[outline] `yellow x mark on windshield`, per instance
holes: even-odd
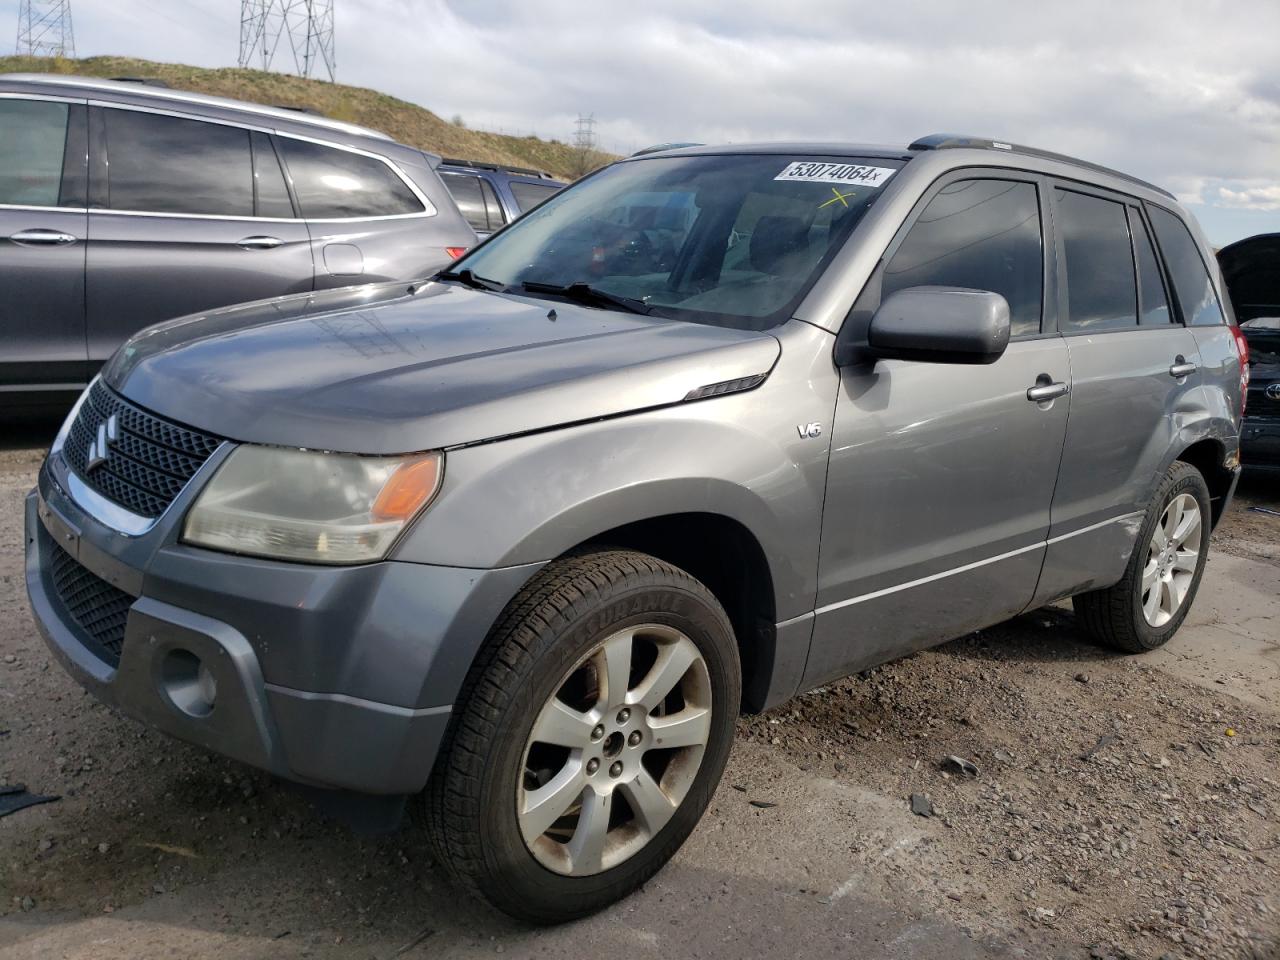
[[[841,194],[836,187],[831,187],[832,191],[835,195],[833,199],[827,201],[819,205],[819,209],[832,204],[839,202],[847,208],[849,205],[846,199],[854,197],[854,193]]]

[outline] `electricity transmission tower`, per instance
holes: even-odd
[[[574,145],[577,149],[587,152],[594,150],[596,143],[595,133],[594,129],[596,122],[593,114],[584,116],[579,114],[575,124]]]
[[[282,43],[287,44],[287,52],[281,56],[292,56],[294,73],[307,78],[324,72],[330,81],[334,81],[336,66],[334,28],[333,0],[241,0],[241,18],[239,63],[241,67],[257,67],[263,70],[270,69]]]
[[[19,55],[38,56],[58,56],[75,57],[75,49],[70,0],[20,0],[16,51]]]

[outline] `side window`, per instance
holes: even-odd
[[[1140,307],[1140,324],[1145,325],[1166,325],[1173,321],[1153,244],[1140,215],[1134,207],[1127,208],[1130,230],[1134,240],[1139,281]]]
[[[1038,193],[1034,183],[975,178],[948,184],[928,203],[885,268],[881,288],[882,297],[904,288],[926,285],[954,286],[995,292],[1003,295],[1010,305],[1012,330],[1014,336],[1040,332],[1043,292],[1043,257]]]
[[[379,159],[282,136],[279,141],[303,216],[308,219],[353,219],[421,213],[425,207],[395,172]]]
[[[1137,323],[1137,295],[1133,251],[1125,208],[1121,203],[1058,188],[1055,192],[1059,232],[1062,239],[1066,266],[1067,312],[1064,326],[1065,330],[1090,331],[1134,327]]]
[[[108,158],[108,208],[116,210],[250,217],[254,214],[252,163],[249,131],[237,127],[121,109],[103,108]]]
[[[1193,326],[1219,325],[1224,323],[1224,315],[1206,267],[1195,242],[1185,224],[1175,215],[1159,207],[1149,206],[1148,210],[1156,236],[1170,274],[1184,321]]]
[[[67,133],[69,107],[66,103],[0,98],[0,205],[58,206]]]
[[[544,184],[519,181],[511,181],[510,188],[520,212],[526,211],[562,189],[561,185]]]
[[[481,232],[489,232],[488,220],[479,178],[469,175],[453,173],[442,173],[442,179],[463,216],[474,230]]]
[[[295,215],[278,158],[268,135],[254,131],[252,135],[256,216],[260,217],[290,219]]]
[[[495,231],[501,228],[505,223],[505,218],[493,187],[486,179],[481,178],[479,182],[483,196],[490,230]]]

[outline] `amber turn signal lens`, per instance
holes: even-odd
[[[370,512],[375,521],[408,521],[431,500],[440,486],[442,458],[435,452],[403,462],[391,475],[375,499]]]

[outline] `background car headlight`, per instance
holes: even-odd
[[[343,564],[373,561],[382,558],[408,522],[428,504],[439,488],[443,473],[443,453],[428,453],[397,457],[361,456],[242,444],[232,452],[197,499],[186,520],[183,537],[187,543],[229,552],[317,563]]]

